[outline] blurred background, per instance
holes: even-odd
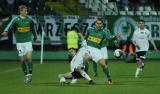
[[[99,16],[103,18],[106,29],[107,27],[111,32],[113,34],[119,32],[122,34],[120,40],[125,41],[130,40],[132,36],[133,32],[137,27],[137,21],[140,19],[144,19],[146,22],[146,27],[152,32],[152,36],[155,41],[159,50],[160,46],[160,0],[0,0],[0,31],[2,32],[8,23],[11,19],[13,17],[18,15],[18,9],[17,11],[19,5],[24,4],[28,6],[29,12],[29,16],[34,20],[35,24],[35,28],[37,33],[38,39],[33,45],[35,51],[32,59],[39,59],[41,50],[42,33],[43,31],[46,33],[46,37],[44,37],[44,59],[48,60],[57,59],[59,60],[64,59],[68,59],[66,36],[68,31],[72,27],[74,26],[78,32],[85,34],[86,29],[92,26],[94,26],[94,22],[97,16]],[[17,60],[18,56],[14,54],[16,54],[15,40],[14,39],[12,31],[8,37],[4,37],[0,38],[0,60]],[[109,57],[114,60],[113,54],[113,50],[117,48],[114,41],[110,41],[109,50]],[[151,52],[148,53],[149,59],[160,59],[159,53],[152,51],[154,47],[150,47]]]

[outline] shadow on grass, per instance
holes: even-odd
[[[33,86],[48,86],[61,87],[66,87],[64,86],[71,87],[87,87],[92,86],[86,83],[79,83],[72,85],[74,84],[68,84],[62,85],[58,82],[38,82],[40,83],[36,82],[38,83],[32,83]]]

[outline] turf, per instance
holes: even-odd
[[[89,75],[93,78],[96,83],[95,85],[88,85],[88,81],[84,80],[79,80],[77,84],[75,85],[70,85],[60,86],[59,81],[56,76],[60,73],[64,73],[69,71],[69,64],[66,64],[67,61],[44,61],[44,64],[39,64],[39,61],[34,61],[34,65],[33,80],[31,84],[30,85],[26,85],[23,83],[24,75],[21,70],[20,65],[17,61],[0,61],[0,94],[106,94],[158,94],[160,91],[160,70],[159,65],[160,67],[160,62],[157,60],[147,60],[145,61],[146,65],[140,77],[141,78],[134,78],[134,74],[136,66],[136,64],[134,63],[127,64],[122,61],[111,61],[110,59],[109,67],[113,80],[113,85],[106,85],[106,79],[100,67],[98,67],[98,77],[93,77],[92,63],[90,66]]]

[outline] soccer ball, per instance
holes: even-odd
[[[123,55],[123,51],[120,49],[116,49],[114,52],[114,56],[117,58],[119,58]]]

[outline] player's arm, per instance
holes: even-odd
[[[120,33],[116,33],[115,35],[111,35],[111,34],[109,30],[106,30],[106,37],[107,35],[106,39],[109,40],[115,40],[119,39],[120,35]]]
[[[140,49],[139,45],[137,45],[136,40],[136,36],[135,32],[137,31],[134,31],[132,39],[132,42],[137,49]]]
[[[87,43],[84,37],[81,33],[78,33],[79,37],[80,35],[81,45],[83,46],[87,46]]]
[[[87,29],[87,31],[85,35],[81,34],[83,33],[78,33],[78,35],[80,36],[81,42],[82,47],[83,46],[87,46],[87,44],[86,40],[88,35],[89,29]]]
[[[158,50],[153,39],[150,40],[150,41],[154,48],[154,50],[158,51]]]
[[[155,43],[153,39],[152,40],[151,32],[149,32],[148,35],[149,40],[152,45],[153,46],[155,51],[159,51],[158,50]]]
[[[132,42],[137,49],[140,49],[140,46],[135,42],[137,41],[132,40]]]
[[[34,23],[35,22],[31,21],[30,26],[32,33],[34,37],[33,39],[35,40],[33,41],[37,40],[36,29],[35,31]]]
[[[4,32],[0,31],[0,38],[4,36],[7,36],[7,32]]]
[[[2,36],[7,36],[7,35],[10,30],[9,30],[14,24],[17,18],[18,17],[14,17],[9,23],[7,26],[4,30],[5,31],[0,34]]]

